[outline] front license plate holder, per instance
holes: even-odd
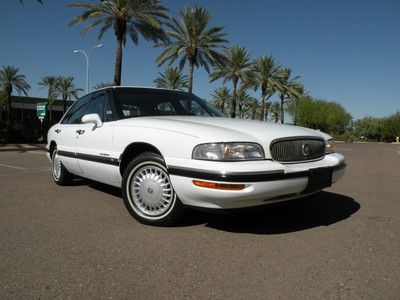
[[[320,168],[310,169],[309,172],[308,183],[305,189],[302,193],[303,194],[307,194],[315,192],[323,189],[332,185],[332,173],[333,169],[329,167],[330,168]]]

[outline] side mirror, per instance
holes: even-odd
[[[99,116],[100,115],[93,113],[95,114],[87,114],[82,117],[81,121],[85,124],[94,124],[94,128],[100,127],[102,126],[102,122]]]

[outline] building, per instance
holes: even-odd
[[[7,134],[5,124],[6,123],[0,122],[0,141],[3,141],[4,136],[8,136],[14,142],[37,142],[42,137],[46,138],[47,132],[50,127],[61,119],[63,115],[63,100],[53,99],[49,100],[42,98],[16,96],[11,96],[12,120],[11,118],[12,128],[11,133]],[[47,102],[46,115],[42,123],[37,116],[36,108],[37,103]],[[67,100],[67,109],[74,101]],[[3,116],[0,120],[5,120],[5,112],[3,112]]]

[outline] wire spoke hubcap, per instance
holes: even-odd
[[[142,213],[146,215],[155,217],[164,214],[170,207],[173,202],[174,193],[171,184],[168,174],[162,169],[156,166],[144,166],[135,173],[130,184],[130,191],[134,206]]]
[[[56,151],[53,156],[53,175],[56,180],[58,180],[60,178],[61,172],[61,161],[60,157]]]

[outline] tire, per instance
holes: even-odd
[[[146,152],[133,159],[128,165],[123,174],[122,183],[122,195],[126,208],[135,219],[144,224],[159,226],[169,226],[175,223],[181,214],[183,209],[183,205],[177,196],[172,186],[164,160],[157,154],[150,152]]]
[[[73,175],[66,169],[62,163],[59,155],[58,154],[57,148],[55,148],[52,154],[52,173],[55,183],[61,186],[68,185],[72,182],[73,178]]]

